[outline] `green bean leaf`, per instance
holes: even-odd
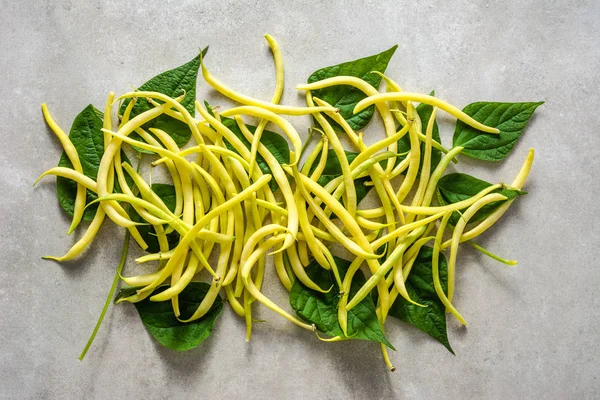
[[[279,134],[265,129],[262,134],[260,142],[263,144],[280,164],[290,164],[290,154],[289,145],[286,139]],[[236,121],[232,118],[221,117],[221,122],[250,150],[251,144],[245,137],[238,126]],[[263,174],[273,174],[264,158],[257,153],[256,161],[260,169]],[[278,186],[276,181],[273,179],[268,183],[273,191],[277,190]],[[229,142],[224,141],[228,149],[237,153],[235,149]],[[246,125],[249,130],[254,133],[257,126]],[[212,114],[212,107],[205,101],[206,109]]]
[[[150,334],[162,345],[173,350],[183,351],[193,349],[202,343],[211,333],[217,318],[221,313],[223,305],[221,297],[217,296],[213,304],[206,315],[197,320],[187,323],[180,322],[175,316],[170,301],[158,302],[152,302],[147,298],[134,304],[144,325]],[[210,288],[209,284],[202,282],[191,282],[179,295],[181,319],[189,318],[196,310]],[[132,287],[126,287],[121,289],[115,300],[133,295],[138,288]],[[162,285],[156,289],[153,295],[168,289],[170,285]]]
[[[410,303],[399,295],[389,311],[390,315],[412,325],[421,330],[440,342],[453,354],[455,354],[448,341],[445,308],[435,291],[432,273],[432,257],[433,251],[432,247],[422,246],[409,275],[405,283],[407,291],[411,299],[428,307],[420,307]],[[447,263],[444,255],[440,252],[439,265],[440,279],[444,292],[447,292]]]
[[[293,284],[290,293],[290,304],[299,317],[309,323],[313,323],[319,331],[329,336],[344,336],[337,319],[338,312],[337,307],[340,299],[339,290],[332,271],[324,270],[314,259],[306,268],[307,275],[320,287],[325,290],[330,289],[328,293],[321,293],[308,288],[296,279]],[[385,337],[380,323],[377,317],[376,310],[371,294],[370,294],[348,313],[348,336],[352,338],[372,341],[384,344],[390,348],[395,350]],[[355,294],[366,281],[364,274],[359,270],[355,275],[351,285],[350,298]],[[334,256],[335,261],[341,277],[343,279],[350,265],[349,261]]]
[[[176,196],[174,186],[169,184],[152,184],[151,188],[165,204],[170,211],[174,212],[176,204]],[[149,225],[142,225],[137,227],[140,234],[148,245],[147,252],[150,253],[156,253],[160,252],[160,249],[155,231],[153,227]],[[174,248],[179,243],[180,235],[176,231],[166,234],[170,249]],[[129,212],[131,219],[135,222],[145,222],[133,208]],[[163,226],[166,230],[167,225]]]
[[[444,176],[438,181],[437,192],[438,202],[442,205],[446,205],[469,199],[486,188],[493,185],[491,183],[481,180],[469,175],[460,173],[453,173]],[[478,222],[486,218],[506,201],[496,201],[488,204],[481,208],[469,221],[471,223]],[[495,190],[491,193],[499,193],[505,196],[509,199],[513,199],[517,196],[526,194],[527,193],[519,190],[505,188]],[[464,209],[459,212],[454,212],[449,221],[449,225],[456,225],[461,213],[465,211]]]
[[[195,105],[197,76],[200,65],[200,54],[187,63],[175,68],[162,73],[152,78],[140,86],[137,90],[159,92],[175,98],[185,93],[186,95],[180,104],[193,116],[195,113]],[[143,125],[143,128],[147,130],[152,127],[163,130],[171,136],[179,147],[184,145],[190,140],[191,132],[187,124],[164,114]],[[133,118],[141,113],[155,107],[144,98],[139,98],[131,111],[130,118]],[[118,113],[122,116],[131,99],[126,99],[122,104]],[[152,154],[153,152],[134,147],[137,151]],[[135,132],[130,136],[137,140],[142,140]],[[202,51],[202,58],[206,55],[208,47]]]
[[[334,280],[330,271],[326,270],[319,266],[315,266],[314,260],[306,269],[308,276],[318,285],[325,290],[332,288],[328,293],[320,293],[310,289],[303,285],[300,281],[296,279],[290,292],[290,304],[299,317],[308,322],[314,324],[319,331],[331,337],[344,335],[337,321],[337,310],[335,306],[339,301],[339,295],[336,290],[332,287]]]
[[[377,89],[382,79],[380,75],[371,73],[373,71],[384,73],[390,60],[397,48],[397,45],[381,53],[371,56],[323,68],[312,73],[308,79],[308,83],[314,83],[314,82],[338,76],[349,76],[358,77],[364,80]],[[368,124],[374,113],[374,106],[371,106],[356,114],[352,113],[356,104],[365,98],[366,96],[363,92],[350,86],[343,85],[339,85],[312,91],[313,96],[319,98],[340,109],[340,113],[343,117],[354,130],[361,130]],[[327,118],[334,129],[339,132],[343,131],[341,127],[331,119]]]
[[[492,102],[476,102],[466,106],[463,111],[477,121],[500,130],[500,134],[488,134],[473,128],[460,121],[457,122],[453,138],[453,145],[465,147],[461,154],[474,158],[487,161],[500,161],[508,155],[521,135],[537,107],[545,102],[506,103]]]
[[[76,116],[69,133],[69,138],[77,151],[82,166],[83,172],[86,176],[96,181],[99,167],[101,159],[104,153],[104,135],[101,130],[103,126],[103,113],[90,104],[80,113]],[[68,215],[73,216],[77,187],[76,182],[63,177],[57,177],[57,195],[59,203],[63,209]],[[98,205],[94,204],[84,210],[83,220],[89,222],[94,218]],[[73,169],[73,165],[63,150],[58,165],[60,167],[64,167]],[[86,204],[96,199],[96,194],[87,189]],[[129,162],[129,160],[123,151],[121,154],[122,161]],[[115,191],[120,193],[121,189],[115,179]],[[133,180],[129,177],[126,178],[129,185],[133,185]]]
[[[421,122],[422,133],[426,135],[426,130],[433,111],[433,106],[423,103],[421,103],[415,108],[420,118]],[[398,142],[398,153],[404,153],[410,151],[411,148],[410,143],[410,138],[408,134],[405,134]],[[432,147],[431,156],[431,165],[430,170],[433,172],[441,160],[441,151]],[[433,121],[432,139],[441,144],[441,142],[437,120]],[[421,152],[419,168],[417,177],[419,177],[421,173],[425,148],[425,143],[421,142]],[[396,159],[398,163],[405,159],[407,155],[400,156]],[[435,91],[433,91],[429,94],[434,97]]]

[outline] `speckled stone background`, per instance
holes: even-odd
[[[338,1],[321,2],[143,1],[1,1],[0,6],[0,183],[2,198],[0,205],[0,399],[146,398],[301,399],[596,399],[600,397],[599,227],[598,179],[600,158],[599,45],[600,3],[593,1],[438,2]],[[536,147],[536,158],[525,196],[480,243],[502,255],[520,260],[517,268],[507,268],[467,248],[460,253],[457,304],[470,324],[466,330],[450,319],[449,334],[457,356],[416,330],[398,322],[388,323],[388,336],[399,351],[391,356],[399,371],[389,374],[381,361],[378,346],[363,342],[324,344],[261,307],[257,315],[269,322],[256,324],[252,343],[245,343],[243,322],[228,308],[217,322],[214,334],[199,349],[179,354],[157,346],[145,331],[132,305],[112,308],[85,362],[77,360],[102,306],[119,258],[122,233],[106,224],[94,246],[79,259],[63,265],[41,260],[40,255],[64,253],[76,238],[64,235],[70,223],[58,206],[52,178],[32,189],[34,178],[58,162],[60,145],[43,123],[39,105],[46,100],[58,122],[67,130],[76,114],[89,103],[102,107],[109,89],[120,93],[164,70],[187,62],[202,46],[211,45],[207,62],[214,74],[243,92],[268,100],[273,90],[273,66],[263,33],[272,33],[282,46],[286,63],[286,104],[302,104],[302,96],[293,89],[319,67],[369,55],[400,44],[387,72],[405,88],[426,93],[434,88],[438,96],[461,106],[477,100],[514,101],[545,101],[509,158],[495,165],[465,160],[458,168],[492,181],[511,181],[530,147]],[[275,281],[264,289],[281,304],[286,304],[285,293]],[[452,120],[444,116],[440,121],[444,143],[451,143]],[[216,104],[227,105],[199,81],[199,94]],[[301,118],[294,121],[303,135],[310,120]]]

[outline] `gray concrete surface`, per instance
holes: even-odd
[[[599,273],[600,209],[598,201],[599,145],[600,2],[590,1],[439,2],[427,0],[412,4],[396,1],[340,2],[183,1],[173,2],[61,1],[0,1],[0,185],[3,194],[0,206],[0,399],[150,398],[345,399],[600,399],[600,328]],[[61,148],[41,120],[40,103],[47,101],[57,120],[67,129],[76,114],[89,102],[101,107],[109,90],[121,92],[191,58],[200,46],[211,45],[208,61],[213,73],[245,93],[268,99],[273,89],[273,66],[262,34],[269,32],[281,42],[286,62],[286,104],[302,104],[302,99],[293,88],[316,68],[378,52],[398,43],[399,48],[387,71],[405,88],[423,93],[435,88],[437,95],[460,106],[478,100],[515,101],[545,101],[511,156],[502,163],[486,165],[466,160],[459,168],[492,180],[511,180],[531,146],[538,152],[527,188],[529,192],[481,242],[501,255],[520,260],[517,268],[507,268],[467,249],[460,253],[457,302],[470,324],[466,330],[449,320],[449,335],[457,356],[415,330],[400,323],[388,323],[389,338],[399,350],[392,357],[399,370],[392,374],[385,370],[377,346],[362,342],[325,344],[262,308],[257,314],[269,322],[257,324],[251,344],[244,341],[244,324],[228,308],[218,322],[212,337],[196,350],[179,354],[157,346],[145,331],[131,305],[112,308],[85,362],[76,359],[95,323],[119,259],[121,232],[106,225],[93,248],[78,260],[61,266],[40,259],[41,255],[63,253],[76,238],[64,235],[70,223],[58,207],[52,179],[32,189],[34,178],[57,162]],[[265,289],[281,303],[286,304],[283,290],[274,282]],[[443,140],[449,145],[453,122],[447,117],[441,123]],[[200,83],[199,95],[219,104],[226,104]],[[310,121],[298,119],[301,133]]]

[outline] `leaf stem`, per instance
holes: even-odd
[[[102,323],[109,306],[111,303],[119,281],[119,278],[123,269],[127,256],[128,252],[130,235],[129,231],[126,231],[125,236],[123,248],[120,261],[115,274],[111,288],[109,292],[103,308],[93,331],[85,347],[79,356],[79,360],[82,361],[93,342]]]
[[[94,329],[85,346],[78,358],[81,362],[82,361],[93,342],[103,321],[109,306],[113,298],[126,261],[129,247],[129,243],[131,235],[129,230],[126,230],[122,252],[119,264],[115,273],[114,279],[103,308]],[[136,170],[138,172],[140,171],[143,155],[140,151],[137,154],[138,162]],[[137,194],[138,190],[134,187],[134,193]]]
[[[466,242],[469,244],[477,250],[493,259],[502,263],[510,266],[514,266],[517,264],[517,260],[508,260],[501,257],[480,246],[470,240]]]
[[[305,152],[308,146],[312,139],[315,129],[311,127],[308,131],[308,137],[307,139],[302,146],[300,153],[298,156],[298,160],[300,160]]]

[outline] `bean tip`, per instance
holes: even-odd
[[[44,174],[43,174],[35,180],[32,186],[33,187],[35,187],[38,182],[46,175]]]

